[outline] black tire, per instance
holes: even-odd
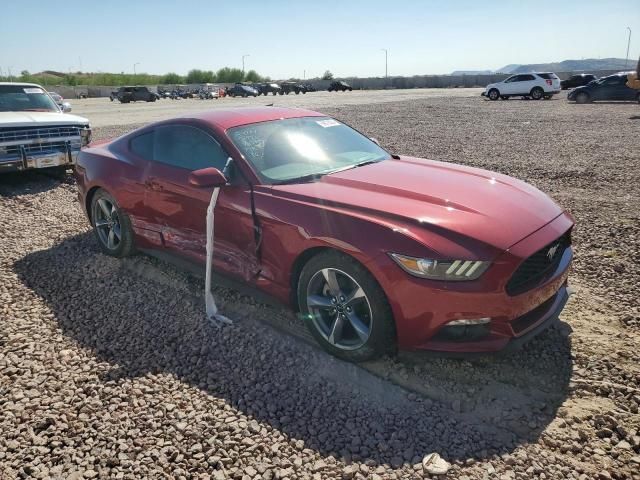
[[[576,103],[581,104],[585,104],[590,102],[590,96],[585,92],[581,92],[576,95],[575,99]]]
[[[490,100],[495,101],[499,99],[500,97],[500,93],[498,89],[492,88],[488,93],[488,95],[487,95]]]
[[[91,200],[91,221],[95,235],[101,251],[107,255],[119,258],[126,257],[135,253],[134,240],[134,234],[129,217],[120,209],[116,201],[109,193],[102,189],[98,189],[94,194]],[[108,239],[110,235],[107,231],[111,232],[117,226],[119,227],[120,237],[110,248]],[[113,227],[103,226],[98,226],[95,224],[107,218],[106,211],[111,211],[110,217]],[[113,209],[108,208],[109,204]],[[106,201],[102,205],[101,201]]]
[[[541,100],[544,96],[544,90],[540,87],[535,87],[531,90],[530,94],[531,98],[535,100]]]
[[[396,344],[396,332],[392,312],[382,288],[366,268],[350,256],[334,251],[325,251],[311,258],[302,269],[297,286],[297,295],[300,309],[308,329],[321,346],[332,355],[354,363],[373,359],[394,351]],[[322,272],[326,269],[337,272],[336,277],[341,291],[346,281],[347,287],[355,285],[359,286],[364,294],[364,300],[355,302],[353,307],[348,307],[349,301],[343,304],[339,298],[333,313],[328,310],[323,313],[318,312],[314,315],[308,305],[308,297],[318,283],[322,284],[324,276]],[[352,313],[343,313],[348,317],[342,317],[343,327],[338,342],[355,342],[355,344],[342,346],[330,342],[331,335],[321,331],[325,322],[331,322],[330,317],[338,317],[339,311]],[[365,340],[358,335],[353,322],[346,318],[354,316],[358,320],[361,327],[366,327],[368,334]],[[316,296],[331,295],[328,291]],[[347,298],[350,291],[344,291]],[[356,337],[350,341],[349,336]],[[323,288],[329,288],[327,283]]]

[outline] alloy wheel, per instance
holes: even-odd
[[[339,269],[331,268],[324,268],[313,275],[308,284],[307,291],[307,305],[313,324],[324,339],[337,348],[345,350],[354,350],[363,346],[369,338],[373,322],[371,305],[363,289],[354,278]]]
[[[122,234],[120,220],[117,209],[114,204],[105,198],[98,198],[94,214],[94,224],[100,240],[107,249],[112,250],[116,250],[120,244],[122,238]]]

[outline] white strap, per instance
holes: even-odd
[[[217,201],[220,189],[218,186],[213,191],[209,205],[207,209],[206,228],[206,264],[205,287],[205,298],[206,312],[208,319],[218,326],[225,324],[231,324],[232,321],[219,313],[211,290],[211,278],[213,257],[214,241],[214,211]]]

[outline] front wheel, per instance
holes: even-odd
[[[300,310],[311,333],[325,350],[342,359],[355,362],[364,361],[379,357],[395,350],[395,326],[391,309],[382,288],[364,266],[351,257],[335,251],[328,251],[319,254],[309,260],[302,270],[298,283],[297,293]]]
[[[589,102],[590,100],[590,98],[588,94],[584,92],[582,92],[578,94],[575,99],[577,104],[585,104]]]
[[[103,189],[99,189],[94,195],[91,201],[91,222],[101,250],[108,255],[121,258],[128,256],[134,253],[134,236],[129,217],[121,210],[113,197]]]
[[[488,93],[488,97],[490,100],[495,101],[499,99],[500,98],[500,94],[498,90],[496,89],[491,89]]]

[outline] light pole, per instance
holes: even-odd
[[[137,62],[133,64],[134,77],[137,73],[136,72],[136,66],[140,64],[140,62]]]
[[[631,29],[630,27],[626,27],[628,31],[628,39],[626,56],[625,69],[629,68],[628,67],[629,53],[630,43],[631,33]]]
[[[242,69],[243,79],[244,81],[245,67],[245,58],[251,55],[247,54],[244,54],[246,55],[242,55]]]
[[[388,50],[384,48],[381,48],[381,50],[385,52],[385,87],[387,86],[388,72]]]

